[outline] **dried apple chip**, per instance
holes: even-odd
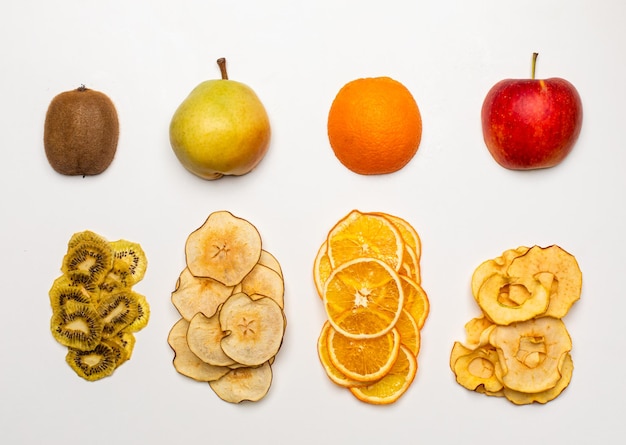
[[[512,277],[496,273],[485,280],[479,290],[476,299],[478,304],[488,318],[497,324],[506,325],[516,322],[528,320],[545,312],[549,302],[549,292],[540,282],[531,276]],[[524,301],[517,303],[505,297],[511,288],[522,288],[526,291],[527,297]]]
[[[246,366],[257,366],[267,361],[277,353],[282,343],[285,324],[282,310],[275,301],[267,297],[255,299],[243,293],[237,293],[228,298],[219,311],[219,321],[222,328],[228,334],[221,339],[222,351],[235,361]]]
[[[502,371],[502,381],[504,386],[513,390],[528,393],[535,393],[545,391],[554,387],[561,377],[561,371],[565,358],[572,348],[572,342],[564,323],[559,319],[551,317],[542,317],[506,326],[497,326],[490,335],[490,343],[497,349]]]
[[[220,282],[227,286],[233,286],[239,283],[252,269],[257,263],[260,258],[262,249],[261,237],[256,227],[246,220],[235,216],[228,211],[220,211],[210,214],[202,226],[189,235],[185,247],[187,265],[194,276],[211,278]]]
[[[582,273],[574,256],[556,245],[543,248],[535,245],[523,255],[515,258],[507,269],[507,273],[512,276],[534,276],[540,273],[551,273],[554,277],[551,289],[550,302],[545,315],[557,318],[561,318],[565,316],[573,304],[580,298],[582,285]]]
[[[494,348],[483,346],[473,350],[466,349],[456,342],[454,348],[458,356],[452,366],[454,372],[458,383],[468,389],[475,390],[482,386],[486,392],[496,392],[503,389],[503,385],[496,375],[496,368],[498,361],[498,354]]]
[[[516,391],[509,388],[504,387],[502,393],[510,401],[519,405],[523,405],[537,402],[544,404],[556,398],[569,384],[571,380],[574,368],[572,359],[570,353],[566,353],[561,370],[561,377],[553,387],[547,390],[536,393],[528,393]]]
[[[513,259],[527,252],[530,248],[523,246],[517,247],[519,248],[506,250],[502,255],[496,258],[487,260],[480,264],[473,273],[471,282],[472,294],[476,297],[480,288],[486,279],[496,273],[505,274],[508,267],[511,263]]]

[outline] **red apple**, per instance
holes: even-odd
[[[494,85],[488,93],[483,104],[481,116],[484,141],[494,159],[503,167],[516,170],[526,170],[552,167],[560,163],[571,151],[579,135],[582,124],[582,103],[576,88],[567,80],[560,78],[535,79],[535,68],[537,53],[534,53],[532,63],[532,79],[505,79]]]

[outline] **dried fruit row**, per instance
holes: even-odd
[[[391,404],[400,398],[410,386],[417,372],[417,357],[420,349],[421,331],[429,312],[429,300],[421,285],[419,262],[421,255],[420,239],[414,228],[402,218],[379,212],[364,213],[354,209],[333,227],[318,250],[314,263],[313,274],[316,289],[323,302],[327,317],[317,343],[319,358],[330,380],[340,386],[348,388],[353,395],[362,401],[374,404]]]
[[[202,226],[189,235],[185,246],[186,266],[180,275],[170,298],[181,316],[169,333],[168,342],[175,354],[173,365],[179,373],[198,381],[207,382],[217,395],[226,402],[258,401],[266,395],[272,382],[272,364],[282,344],[286,326],[284,310],[284,284],[281,266],[272,254],[262,248],[261,236],[253,224],[226,211],[218,211],[211,214]]]
[[[571,338],[562,320],[572,306],[580,297],[582,285],[582,275],[575,257],[558,246],[546,247],[533,246],[507,250],[499,257],[485,261],[474,271],[471,284],[474,297],[484,314],[469,321],[465,327],[466,343],[455,342],[450,356],[450,366],[459,384],[468,389],[489,395],[504,397],[515,404],[546,403],[557,397],[570,382],[573,370],[573,364],[570,352],[572,348]]]
[[[150,315],[150,308],[145,296],[133,290],[133,286],[144,278],[147,267],[147,257],[139,244],[124,240],[110,242],[90,230],[73,234],[68,243],[68,249],[63,259],[61,269],[63,274],[55,280],[49,292],[52,315],[50,325],[52,335],[58,342],[68,348],[66,362],[79,376],[89,381],[95,381],[112,374],[114,370],[131,357],[135,342],[134,334],[146,326]]]

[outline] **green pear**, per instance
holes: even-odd
[[[187,170],[202,178],[209,180],[218,179],[225,175],[243,175],[255,168],[265,155],[269,147],[271,133],[268,115],[262,103],[254,91],[248,85],[228,79],[224,58],[217,60],[223,78],[204,81],[195,87],[174,113],[169,128],[171,146],[178,159]]]

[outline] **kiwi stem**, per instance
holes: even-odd
[[[535,80],[535,74],[536,62],[538,55],[537,51],[536,53],[535,51],[533,54],[531,72],[531,79]]]
[[[220,69],[221,75],[223,80],[228,80],[228,76],[226,68],[226,59],[222,57],[217,60],[217,63]]]
[[[83,84],[81,84],[77,89],[77,91],[82,91],[80,92],[87,90],[86,86]]]

